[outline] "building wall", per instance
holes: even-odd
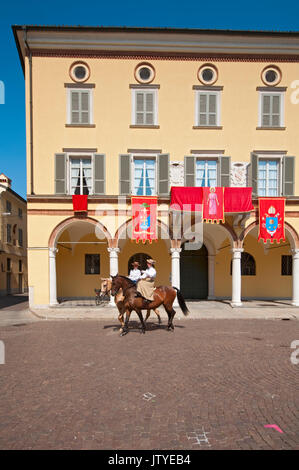
[[[297,155],[299,147],[298,120],[298,105],[292,104],[291,95],[294,91],[291,87],[292,82],[297,79],[297,63],[277,63],[282,72],[282,79],[278,86],[287,87],[285,94],[285,130],[257,130],[258,122],[258,95],[257,86],[264,86],[260,76],[262,69],[266,66],[265,62],[226,62],[214,61],[219,73],[219,80],[214,84],[224,86],[221,95],[221,124],[224,129],[193,129],[195,110],[195,92],[192,87],[200,84],[197,78],[197,70],[205,61],[153,60],[148,61],[156,68],[156,76],[153,83],[161,86],[158,92],[158,118],[160,129],[140,129],[130,128],[131,120],[131,91],[128,86],[135,82],[134,69],[142,60],[93,58],[84,59],[91,68],[91,76],[87,83],[94,83],[94,118],[95,128],[66,128],[67,90],[63,84],[72,82],[69,76],[69,67],[76,60],[72,58],[33,57],[34,137],[34,185],[36,194],[54,194],[54,154],[65,148],[98,148],[98,152],[106,154],[106,194],[118,194],[118,154],[127,152],[127,148],[146,149],[160,149],[169,154],[172,161],[180,161],[194,149],[214,149],[225,150],[225,155],[230,155],[233,161],[249,161],[252,150],[287,150],[288,155]],[[29,119],[28,86],[27,82],[26,106],[27,110],[27,125]],[[295,194],[299,194],[299,178],[296,178]],[[27,139],[27,154],[29,159],[29,139]],[[26,59],[26,71],[28,74],[28,63]],[[297,165],[296,170],[297,175],[299,170]]]
[[[0,295],[7,295],[7,258],[11,259],[11,293],[19,293],[19,274],[22,274],[22,290],[27,292],[28,286],[27,253],[27,216],[26,203],[21,200],[8,190],[1,188],[0,197]],[[23,247],[19,246],[18,241],[18,229],[22,229],[23,235]],[[7,234],[6,230],[7,224],[11,224],[11,242],[7,243]],[[6,201],[10,201],[11,205],[11,215],[6,215]],[[18,215],[18,208],[22,209],[22,219]],[[22,272],[19,271],[19,261],[22,260]]]
[[[69,76],[69,67],[78,58],[56,57],[33,57],[34,145],[34,191],[36,195],[54,195],[54,155],[66,148],[97,148],[98,153],[106,153],[106,195],[119,195],[119,174],[118,155],[132,149],[161,149],[163,153],[169,153],[171,161],[181,161],[193,150],[224,150],[224,155],[231,156],[232,162],[249,162],[252,150],[279,150],[297,156],[295,186],[295,195],[299,195],[299,172],[298,161],[299,145],[298,122],[298,105],[291,103],[292,82],[297,79],[298,63],[284,62],[277,64],[282,72],[282,80],[278,86],[287,87],[285,95],[285,130],[258,130],[258,86],[263,86],[260,75],[266,63],[262,61],[214,61],[220,75],[216,85],[224,86],[221,95],[221,129],[193,129],[195,110],[195,92],[192,87],[200,84],[197,78],[197,70],[206,61],[194,60],[148,60],[156,70],[155,84],[161,85],[158,91],[158,119],[159,129],[131,129],[131,95],[130,84],[135,84],[134,69],[142,60],[133,59],[89,58],[84,60],[90,67],[92,73],[87,83],[94,83],[93,100],[95,128],[76,128],[66,127],[67,105],[67,90],[63,84],[72,82]],[[29,286],[34,288],[34,305],[45,305],[49,304],[49,256],[48,251],[50,235],[57,225],[72,215],[72,205],[70,199],[63,202],[30,202],[28,207],[31,212],[28,219],[29,269]],[[263,244],[248,234],[244,247],[255,257],[257,265],[256,277],[242,277],[242,294],[246,297],[291,297],[291,279],[280,275],[280,255],[290,253],[290,247],[284,245],[265,254]],[[106,277],[109,273],[109,256],[105,245],[85,247],[79,244],[72,252],[59,248],[57,260],[58,297],[93,296],[98,283],[96,277],[83,275],[84,253],[100,252],[101,256],[101,276]],[[157,283],[170,285],[169,275],[171,270],[169,248],[163,241],[142,247],[128,241],[122,245],[119,257],[119,272],[126,275],[128,259],[131,255],[143,250],[157,260]],[[231,298],[231,278],[230,274],[231,246],[227,246],[216,255],[215,276],[215,296]],[[92,215],[105,225],[112,237],[123,222],[130,219],[129,212],[116,222],[113,215]],[[27,167],[30,176],[29,121],[29,81],[26,79]],[[286,206],[293,215],[285,218],[299,232],[298,205]],[[116,205],[102,202],[98,205],[90,203],[89,210],[112,210]],[[28,77],[28,59],[25,58],[26,77]],[[166,204],[158,210],[169,209]],[[31,188],[28,177],[28,194]],[[252,223],[254,214],[246,225]],[[229,245],[228,238],[222,246]],[[131,210],[129,205],[121,209]]]

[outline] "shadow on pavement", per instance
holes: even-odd
[[[26,303],[28,303],[28,295],[26,294],[18,294],[16,295],[8,295],[1,297],[0,298],[0,310],[18,305],[20,307],[26,308],[27,307]]]

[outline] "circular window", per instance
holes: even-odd
[[[149,83],[153,81],[155,77],[155,71],[153,67],[150,64],[146,63],[141,63],[136,67],[134,75],[135,75],[135,79],[140,83]]]
[[[267,66],[262,72],[261,76],[262,80],[266,85],[270,86],[274,86],[278,84],[280,82],[281,78],[281,72],[279,68],[275,66]]]
[[[202,66],[201,66],[199,70],[198,71],[198,78],[203,84],[207,84],[210,85],[216,82],[216,81],[218,77],[218,73],[217,68],[210,64],[206,64]]]
[[[89,79],[90,74],[90,70],[87,64],[83,62],[75,62],[70,68],[70,76],[74,82],[84,82]]]

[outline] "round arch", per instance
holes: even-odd
[[[125,234],[128,229],[128,228],[132,226],[132,218],[130,218],[119,227],[115,233],[114,238],[114,243],[116,247],[119,247],[119,240],[123,239],[122,238],[122,235]],[[170,242],[170,246],[173,247],[173,241],[171,238],[171,232],[168,226],[163,222],[159,219],[157,219],[157,225],[160,229],[163,234],[163,239],[166,243],[168,241]]]
[[[90,224],[94,226],[95,230],[100,230],[104,234],[110,248],[112,238],[108,230],[102,223],[95,219],[89,217],[83,218],[73,217],[69,217],[71,218],[66,219],[58,224],[52,231],[51,235],[50,235],[48,244],[49,248],[56,248],[57,242],[62,232],[67,228],[75,223],[79,223]]]
[[[285,222],[285,230],[287,233],[290,244],[292,249],[298,249],[299,247],[299,237],[297,231],[287,222]],[[247,235],[255,228],[259,225],[259,221],[255,220],[244,229],[240,236],[240,241],[243,247],[243,245],[244,241]]]

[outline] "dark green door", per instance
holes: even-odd
[[[180,289],[185,299],[206,299],[208,295],[208,253],[206,247],[203,245],[201,249],[197,250],[185,250],[183,245],[182,249],[180,263]]]

